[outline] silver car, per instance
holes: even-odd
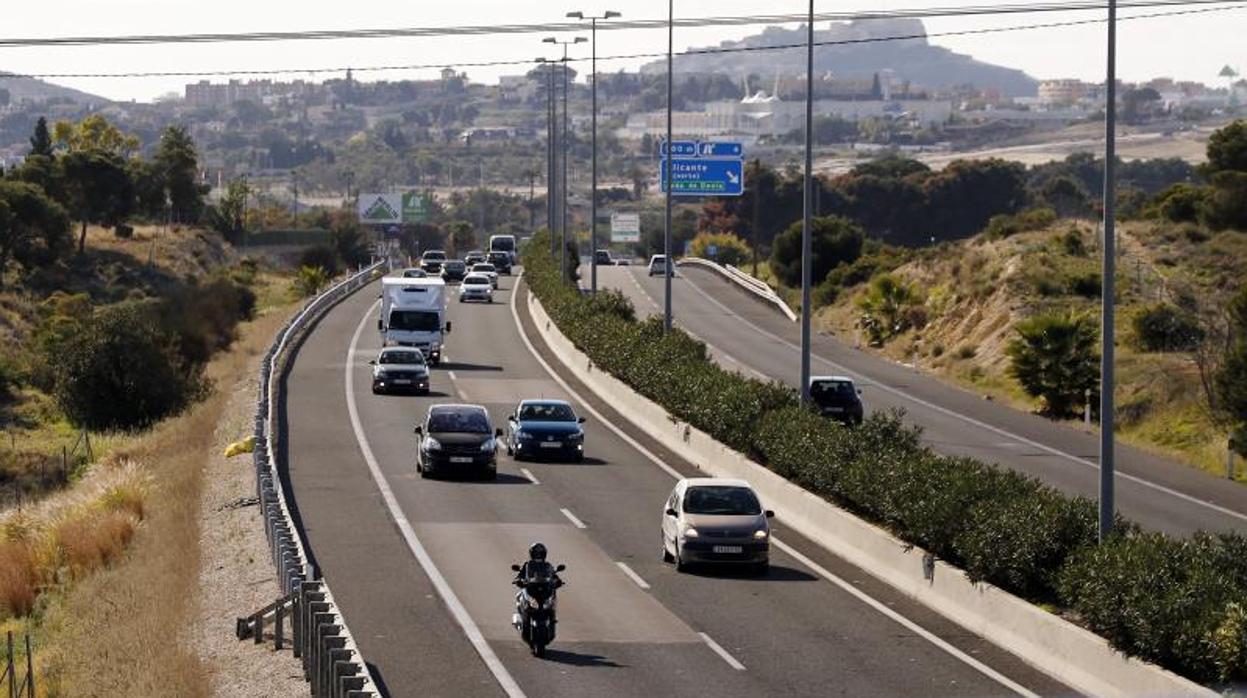
[[[430,388],[430,379],[428,366],[422,352],[416,348],[395,346],[382,348],[377,359],[368,362],[372,367],[372,392],[376,394],[400,391],[408,391],[427,394]]]
[[[664,561],[675,563],[677,570],[683,571],[689,563],[725,563],[749,565],[762,574],[769,566],[770,523],[774,512],[763,509],[756,494],[746,481],[726,478],[686,478],[678,482],[664,505],[661,528]]]
[[[474,272],[467,275],[462,281],[459,298],[460,302],[472,300],[493,303],[493,288],[488,277],[483,274]]]

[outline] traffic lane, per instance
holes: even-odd
[[[1001,465],[1035,477],[1068,494],[1093,498],[1098,496],[1099,470],[1044,450],[1016,435],[1002,434],[967,421],[955,413],[937,409],[878,388],[878,382],[856,368],[847,372],[861,378],[867,410],[904,409],[909,420],[923,428],[923,441],[942,454],[970,457]],[[754,330],[724,304],[709,302],[685,275],[673,285],[673,302],[681,326],[687,326],[708,342],[732,346],[735,355],[745,357],[760,372],[794,386],[798,384],[798,352],[789,345]],[[1117,510],[1146,527],[1182,536],[1198,530],[1235,530],[1247,528],[1247,521],[1234,514],[1199,505],[1131,479],[1119,477],[1117,483]],[[887,385],[905,391],[910,384],[902,381],[933,380],[883,361],[877,361],[900,375]],[[843,369],[816,352],[811,360],[816,373],[843,373]],[[661,284],[641,283],[643,293],[661,294]],[[740,299],[730,307],[753,313],[749,299]],[[1183,469],[1192,479],[1209,477],[1191,469]],[[847,352],[860,358],[861,352]]]
[[[812,339],[815,354],[836,358],[837,362],[852,370],[904,391],[908,394],[1029,440],[1093,463],[1098,463],[1099,434],[1085,432],[1035,415],[983,400],[981,396],[889,361],[852,349],[834,336],[819,334]],[[1139,476],[1151,482],[1226,508],[1239,515],[1247,515],[1247,487],[1230,487],[1221,477],[1119,442],[1116,446],[1118,472]],[[707,270],[695,269],[689,278],[699,288],[752,323],[795,344],[799,344],[799,328],[762,304],[735,302],[742,291]],[[1238,529],[1247,528],[1247,520],[1231,515]]]
[[[284,451],[280,461],[290,464],[285,485],[293,502],[308,551],[330,587],[362,653],[390,696],[422,695],[497,696],[503,694],[459,628],[438,599],[434,587],[407,548],[388,515],[357,445],[343,398],[344,336],[349,338],[360,313],[374,302],[380,286],[376,283],[347,298],[323,318],[291,358],[291,369],[286,381],[287,398],[283,405],[284,433],[278,444]]]
[[[365,435],[404,513],[429,554],[499,658],[524,691],[532,695],[645,695],[655,693],[692,694],[706,689],[730,696],[756,695],[763,688],[724,673],[722,663],[686,624],[635,585],[560,512],[564,508],[503,461],[497,482],[422,479],[415,473],[413,425],[433,403],[460,401],[457,385],[465,375],[491,377],[468,380],[508,385],[506,361],[480,351],[481,346],[493,346],[498,338],[488,329],[498,320],[491,306],[452,306],[449,312],[454,328],[447,345],[448,362],[432,372],[433,395],[374,400],[369,388],[366,355],[380,347],[380,337],[372,332],[361,337],[351,383]],[[547,538],[555,548],[553,558],[568,565],[569,586],[560,592],[559,636],[547,662],[532,658],[509,623],[514,607],[511,565],[524,559],[529,543]],[[508,394],[504,402],[482,401],[497,422],[514,404]],[[532,378],[519,377],[517,384],[532,385]],[[356,322],[369,322],[366,312]]]
[[[958,694],[999,695],[1010,691],[821,578],[817,572],[781,550],[772,548],[773,569],[762,579],[736,570],[708,567],[683,575],[661,561],[659,528],[663,503],[674,485],[672,477],[611,430],[591,418],[586,423],[586,464],[523,462],[545,487],[556,491],[555,499],[567,503],[588,526],[589,535],[629,566],[652,587],[651,592],[696,628],[709,633],[753,673],[761,674],[771,693],[823,695],[829,685],[842,686],[847,694],[902,695]],[[954,646],[1042,695],[1066,695],[1071,691],[998,648],[923,607],[786,528],[781,518],[776,524],[778,538],[815,563],[857,586]],[[576,391],[629,436],[687,477],[702,474],[638,431],[573,379]],[[532,339],[537,334],[526,312],[521,291],[520,313]],[[558,361],[537,342],[548,363]]]

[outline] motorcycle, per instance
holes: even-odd
[[[567,568],[562,564],[552,567],[547,564],[529,572],[526,578],[512,581],[520,589],[516,597],[517,609],[512,618],[512,623],[535,657],[544,657],[546,648],[555,638],[557,591],[565,583],[556,575]],[[515,564],[511,569],[517,572],[521,571],[521,565]]]

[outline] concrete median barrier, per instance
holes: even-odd
[[[709,476],[742,478],[750,482],[768,507],[774,509],[783,524],[972,632],[1010,652],[1045,673],[1091,696],[1217,696],[1216,692],[1152,664],[1124,656],[1097,635],[991,585],[971,582],[960,569],[933,558],[930,554],[800,488],[701,431],[669,415],[663,407],[634,392],[628,385],[599,369],[563,335],[530,292],[527,306],[539,334],[565,368],[600,398],[644,432]]]

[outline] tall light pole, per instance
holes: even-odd
[[[536,62],[542,65],[545,70],[547,78],[547,202],[546,210],[547,218],[547,229],[550,239],[550,250],[553,255],[555,244],[555,211],[556,173],[555,164],[556,142],[554,87],[554,75],[552,62],[542,57],[537,57]]]
[[[596,252],[598,247],[597,238],[597,136],[596,63],[596,25],[598,21],[620,17],[622,13],[606,10],[602,16],[587,16],[582,12],[568,12],[567,17],[590,21],[591,25],[591,136],[591,144],[592,160],[590,220],[591,243],[590,250],[591,284],[591,293],[597,294]]]
[[[1114,415],[1115,265],[1115,180],[1116,64],[1116,0],[1108,0],[1107,67],[1105,94],[1105,155],[1103,191],[1102,302],[1100,426],[1100,475],[1099,538],[1102,543],[1112,532],[1114,515]]]
[[[563,56],[560,62],[563,76],[563,101],[561,155],[562,161],[561,171],[560,210],[558,214],[560,221],[560,252],[559,256],[561,268],[560,275],[568,281],[566,260],[568,204],[569,185],[568,178],[568,165],[570,136],[568,128],[568,103],[570,99],[568,67],[568,46],[588,41],[583,37],[576,37],[562,41],[554,37],[546,37],[544,42],[563,46]]]
[[[669,0],[667,71],[666,138],[666,153],[662,154],[666,161],[665,182],[664,251],[664,332],[670,332],[672,327],[672,290],[671,277],[674,266],[672,256],[671,234],[672,220],[672,149],[673,144],[672,113],[673,91],[673,47],[674,25],[674,0]]]
[[[802,405],[808,405],[810,398],[811,342],[811,288],[812,262],[811,258],[812,194],[813,177],[812,169],[813,118],[814,26],[814,0],[809,0],[807,24],[807,67],[805,123],[805,148],[801,277],[802,287],[800,397]]]

